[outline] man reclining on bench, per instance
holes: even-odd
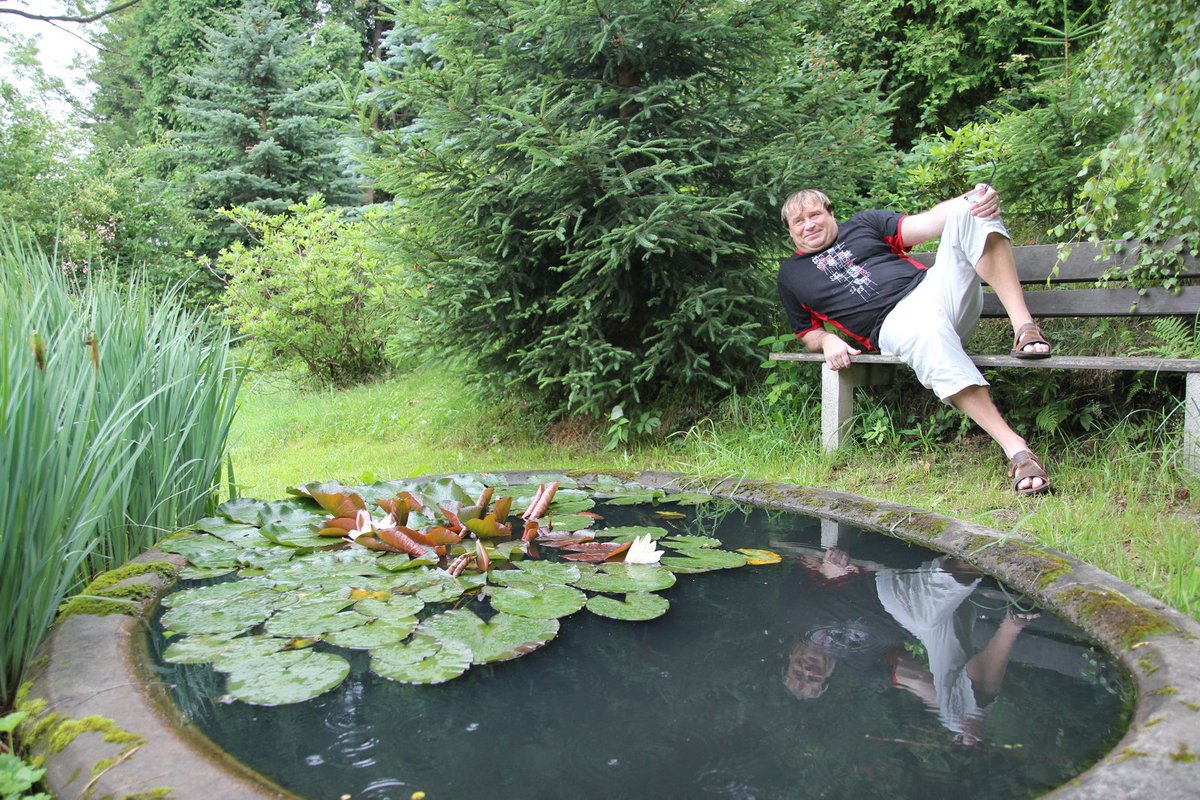
[[[862,350],[876,350],[895,356],[913,369],[922,384],[972,419],[1001,446],[1007,458],[1014,491],[1025,496],[1049,491],[1051,484],[1043,463],[1030,452],[1026,441],[1008,425],[991,399],[988,384],[964,349],[983,309],[981,279],[993,288],[1014,329],[1013,357],[1041,359],[1050,355],[1050,346],[1025,305],[1006,228],[1000,218],[998,193],[988,184],[979,184],[968,194],[945,201],[924,212],[911,215],[882,210],[861,211],[840,224],[835,220],[830,199],[820,190],[806,189],[790,195],[780,213],[797,251],[781,263],[777,282],[790,325],[811,352],[821,352],[830,369],[845,369]],[[935,264],[928,268],[905,255],[912,247],[941,236]],[[854,341],[854,345],[824,328],[826,322]]]

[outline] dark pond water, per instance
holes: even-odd
[[[271,708],[220,703],[224,678],[206,666],[154,665],[182,709],[209,738],[245,763],[305,798],[409,799],[419,789],[431,800],[447,798],[890,798],[1025,798],[1063,783],[1103,755],[1125,730],[1130,705],[1126,673],[1076,629],[1047,611],[1032,615],[1030,603],[941,554],[816,518],[715,503],[683,510],[688,519],[661,521],[650,507],[600,507],[608,525],[648,524],[720,538],[726,547],[768,548],[784,555],[783,564],[686,575],[662,595],[672,603],[667,615],[645,624],[608,620],[583,611],[564,619],[558,638],[530,656],[492,666],[476,666],[459,679],[437,686],[405,686],[372,675],[362,652],[352,655],[352,674],[342,685],[308,703]]]

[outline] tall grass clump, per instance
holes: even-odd
[[[228,333],[183,309],[176,294],[159,295],[99,279],[82,286],[70,286],[45,256],[0,231],[0,626],[4,626],[0,656],[0,707],[9,700],[22,671],[51,624],[61,600],[99,571],[118,565],[151,545],[164,532],[189,522],[212,506],[240,382],[231,357]]]

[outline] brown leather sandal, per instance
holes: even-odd
[[[1013,455],[1010,461],[1008,476],[1011,480],[1013,489],[1017,494],[1026,496],[1046,493],[1051,490],[1051,481],[1042,462],[1028,450],[1023,450]],[[1039,478],[1044,482],[1040,487],[1020,488],[1020,483],[1027,478]]]
[[[1018,329],[1014,338],[1014,343],[1010,355],[1016,358],[1025,359],[1040,359],[1049,357],[1051,353],[1049,349],[1044,352],[1024,350],[1028,345],[1043,344],[1050,348],[1050,344],[1046,339],[1042,331],[1036,322],[1030,322],[1024,324]]]

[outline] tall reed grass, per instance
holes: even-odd
[[[47,631],[63,598],[87,582],[93,573],[119,565],[150,546],[161,534],[195,519],[213,505],[241,378],[231,356],[228,333],[185,310],[175,294],[160,295],[100,279],[71,287],[45,256],[0,230],[0,627],[0,708],[7,703],[35,649]]]

